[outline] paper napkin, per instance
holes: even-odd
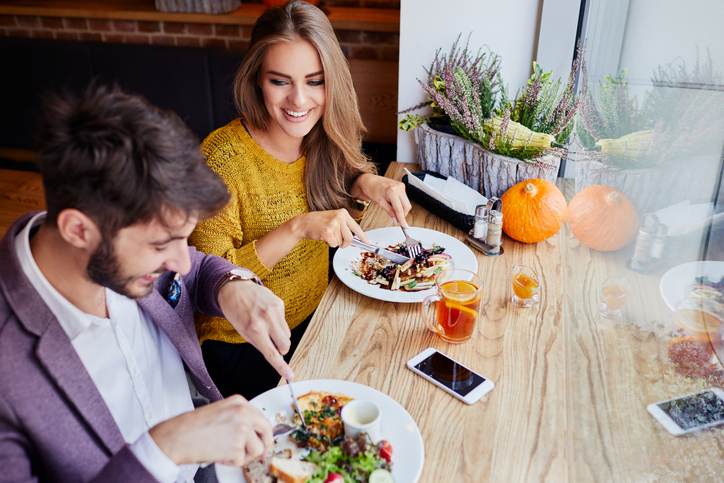
[[[712,222],[717,222],[724,218],[724,212],[713,216],[713,205],[711,202],[695,204],[691,204],[689,200],[685,200],[681,202],[661,209],[654,213],[660,222],[667,226],[669,236],[677,236],[682,235],[703,227]]]
[[[414,175],[406,168],[403,169],[408,176],[408,182],[428,195],[444,204],[454,210],[467,215],[474,216],[476,206],[482,204],[487,204],[488,200],[480,193],[454,178],[450,176],[445,179],[438,178],[427,174],[421,179]]]

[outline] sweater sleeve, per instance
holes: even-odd
[[[203,252],[223,257],[234,264],[252,270],[263,280],[270,274],[271,269],[262,262],[256,250],[256,241],[244,244],[244,238],[241,223],[240,205],[241,201],[238,188],[230,172],[224,169],[224,164],[215,158],[215,152],[206,153],[207,149],[203,150],[210,168],[214,171],[223,179],[230,194],[230,200],[224,208],[213,216],[198,223],[190,238],[190,243]]]

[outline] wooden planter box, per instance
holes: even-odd
[[[192,13],[198,13],[217,14],[230,12],[238,8],[241,4],[241,0],[155,0],[155,6],[157,10],[167,12]]]
[[[414,130],[417,147],[417,159],[422,169],[437,172],[446,176],[452,176],[488,197],[500,197],[510,187],[518,182],[532,178],[542,178],[555,182],[561,161],[561,155],[554,153],[547,154],[530,163],[491,152],[472,142],[458,136],[437,131],[425,124]]]
[[[692,159],[678,164],[639,169],[622,169],[609,166],[594,158],[595,152],[588,160],[583,152],[568,157],[574,175],[576,192],[594,184],[608,185],[624,193],[642,215],[688,199],[693,202],[702,202],[711,201],[720,167],[718,163],[709,158]]]

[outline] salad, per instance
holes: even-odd
[[[392,445],[384,440],[374,444],[365,432],[353,437],[344,435],[344,425],[341,418],[341,408],[353,398],[342,394],[310,391],[297,399],[304,418],[304,426],[296,413],[290,421],[282,414],[277,414],[278,422],[285,426],[289,422],[291,432],[276,438],[274,447],[270,453],[242,467],[246,483],[296,482],[329,483],[394,483],[391,472],[392,460]]]
[[[364,432],[355,437],[345,437],[335,445],[330,447],[324,452],[313,450],[305,456],[304,460],[315,464],[317,469],[308,482],[313,483],[349,483],[366,482],[375,483],[392,482],[391,467],[392,447],[387,441],[383,440],[374,445]]]

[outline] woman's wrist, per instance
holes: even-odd
[[[371,173],[364,173],[359,175],[353,183],[350,192],[353,198],[360,200],[366,201],[370,201],[372,199],[369,195],[368,185],[376,176]]]
[[[306,213],[295,216],[280,226],[280,228],[288,232],[288,236],[292,237],[295,242],[295,244],[305,239],[305,225],[304,218]]]

